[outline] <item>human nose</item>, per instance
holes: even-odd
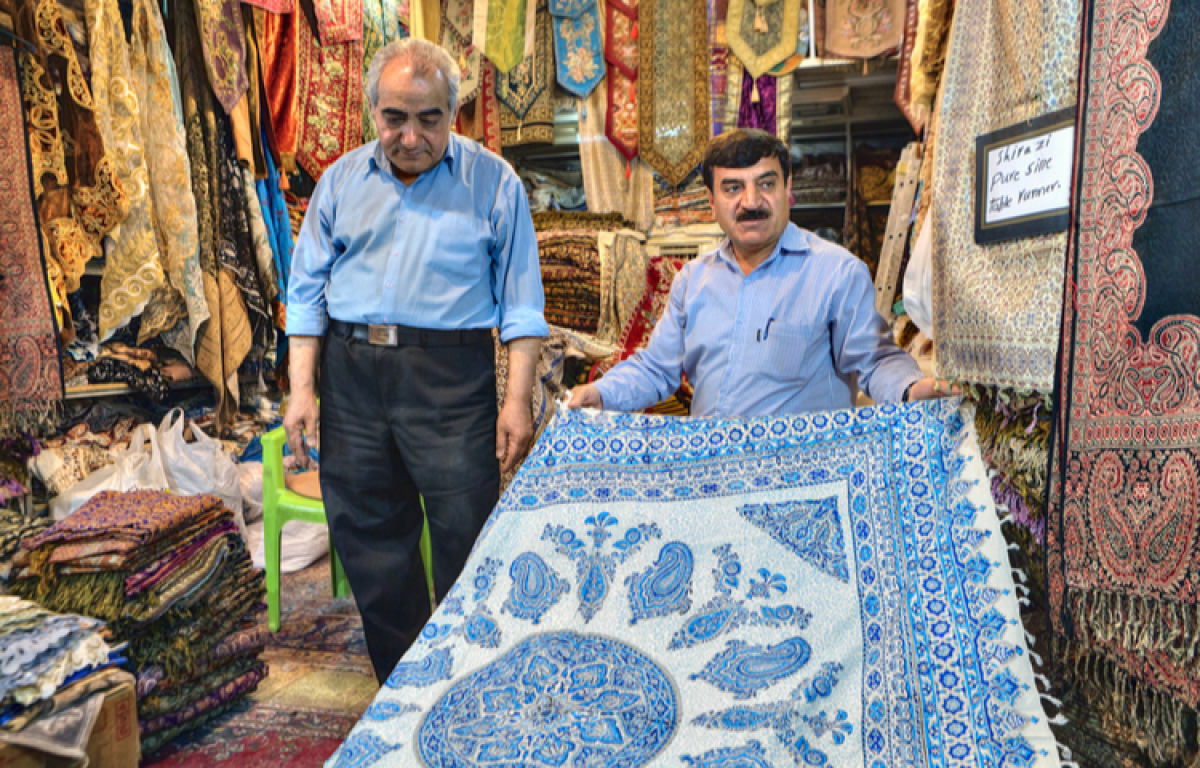
[[[741,201],[741,207],[746,210],[753,210],[758,209],[761,195],[755,184],[748,184],[744,189]]]
[[[419,133],[415,126],[410,123],[402,127],[400,133],[401,142],[407,148],[415,148],[420,142],[420,138]]]

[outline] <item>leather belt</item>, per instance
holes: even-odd
[[[338,320],[331,320],[330,331],[342,338],[365,342],[375,346],[397,347],[401,346],[446,347],[484,345],[492,346],[492,333],[490,329],[445,330],[423,329],[400,325],[350,323]]]

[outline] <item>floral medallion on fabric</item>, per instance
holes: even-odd
[[[726,40],[730,49],[753,77],[758,78],[786,60],[795,53],[802,7],[806,0],[729,0],[726,21]]]
[[[638,9],[636,0],[626,3],[616,0],[608,0],[605,10],[606,21],[605,50],[608,77],[605,122],[605,135],[616,149],[630,162],[638,155],[638,132],[637,81],[639,62],[639,53],[637,37]]]
[[[708,19],[705,4],[691,0],[642,0],[639,9],[639,74],[638,78],[639,156],[671,184],[679,184],[699,163],[710,136]]]
[[[360,145],[362,138],[362,102],[365,96],[361,80],[363,49],[360,40],[322,47],[302,19],[298,22],[297,101],[300,110],[296,154],[297,163],[317,180],[329,166],[344,154]]]
[[[827,0],[825,6],[825,50],[823,55],[864,59],[876,57],[896,50],[900,45],[904,28],[906,0]]]
[[[317,31],[321,46],[328,46],[363,40],[363,0],[313,0],[313,7],[318,24]]]
[[[1093,653],[1104,654],[1119,672],[1112,677],[1133,680],[1126,692],[1162,691],[1187,708],[1200,706],[1200,662],[1190,650],[1200,616],[1200,343],[1200,292],[1192,275],[1197,216],[1194,170],[1200,147],[1194,136],[1199,81],[1193,68],[1179,65],[1200,56],[1200,6],[1169,1],[1091,0],[1087,5],[1077,184],[1074,201],[1076,228],[1068,271],[1073,293],[1064,310],[1061,389],[1066,400],[1056,414],[1061,438],[1055,445],[1048,533],[1051,606],[1055,626]],[[1155,740],[1183,740],[1161,714],[1144,708],[1136,715]]]
[[[548,9],[553,19],[557,81],[564,89],[580,98],[586,98],[605,76],[604,44],[601,33],[601,18],[597,0],[549,0]]]
[[[16,52],[0,51],[0,218],[0,294],[0,435],[39,427],[63,396],[63,380],[59,358],[58,335],[48,285],[33,189],[29,150],[21,101],[20,75]]]
[[[549,14],[539,12],[537,22],[537,33],[534,55],[522,59],[520,63],[506,72],[497,65],[501,72],[497,80],[496,93],[498,100],[519,120],[524,119],[534,104],[545,95],[546,101],[551,101],[550,94],[554,82],[553,35]]]
[[[939,376],[993,387],[1052,392],[1062,310],[1066,233],[1056,233],[981,246],[974,243],[974,206],[949,203],[974,200],[975,137],[1067,107],[1077,102],[1080,0],[959,0],[955,10],[953,39],[942,87],[941,125],[932,182],[938,198],[947,204],[932,207],[934,337]],[[1016,28],[1029,31],[1019,42],[1009,33]]]
[[[1057,766],[1060,758],[1039,701],[999,522],[985,486],[977,442],[953,400],[770,419],[706,420],[560,410],[506,490],[458,580],[396,668],[328,767],[593,765],[600,766],[982,765]]]
[[[483,58],[478,50],[472,43],[473,0],[442,0],[441,45],[451,56],[459,67],[460,75],[460,89],[459,104],[469,103],[478,96],[481,86],[481,62]]]
[[[195,8],[200,30],[204,53],[204,61],[212,89],[226,113],[231,113],[249,87],[249,83],[246,64],[245,33],[238,0],[195,0]]]

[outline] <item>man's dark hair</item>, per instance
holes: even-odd
[[[713,177],[715,168],[729,168],[740,169],[754,166],[761,160],[772,157],[778,158],[785,180],[789,178],[791,170],[790,153],[788,146],[776,136],[765,131],[754,129],[738,129],[715,137],[709,144],[701,165],[702,176],[706,187],[713,191]]]

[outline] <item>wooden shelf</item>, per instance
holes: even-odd
[[[795,211],[800,210],[828,210],[841,209],[845,207],[847,203],[843,202],[822,203],[802,203],[791,206],[791,210]],[[886,207],[891,205],[891,201],[873,201],[865,204],[869,207]]]

